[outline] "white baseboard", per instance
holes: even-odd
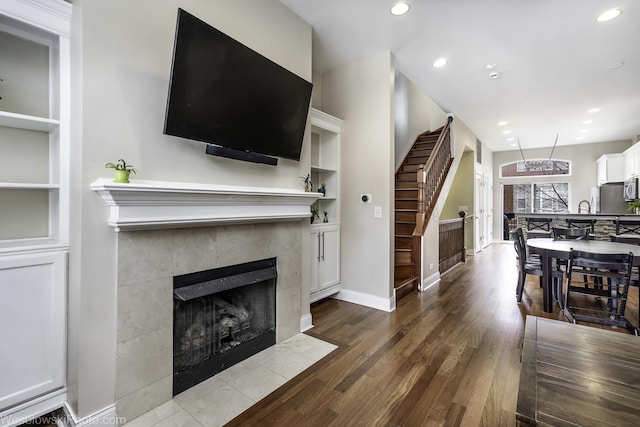
[[[312,320],[312,316],[310,313],[302,316],[301,315],[300,324],[300,332],[304,332],[312,328],[313,328]]]
[[[383,298],[359,292],[346,289],[342,289],[340,292],[333,296],[333,298],[369,307],[388,312],[394,311],[396,307],[395,295],[388,299]]]
[[[435,272],[435,273],[423,279],[419,290],[421,291],[425,291],[431,287],[439,283],[440,281],[440,272]]]
[[[123,424],[128,420],[117,416],[115,404],[110,405],[103,409],[85,417],[79,418],[77,416],[68,403],[65,403],[64,409],[67,416],[67,420],[66,427],[73,427],[97,426],[110,427],[116,427]]]
[[[61,407],[65,404],[67,395],[64,388],[46,394],[10,408],[5,411],[0,411],[0,427],[11,427],[20,425],[36,417],[44,415]]]

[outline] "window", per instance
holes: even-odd
[[[506,206],[504,208],[505,212],[524,213],[568,213],[568,183],[529,183],[525,184],[516,184],[512,186],[514,207]],[[505,189],[509,187],[505,186]]]
[[[528,160],[524,161],[521,161],[509,163],[501,166],[500,172],[502,177],[524,177],[547,176],[563,176],[570,175],[570,162],[566,160]]]

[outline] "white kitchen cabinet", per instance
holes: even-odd
[[[625,158],[623,153],[616,153],[614,154],[605,154],[597,159],[597,179],[598,185],[614,182],[621,182],[625,180]]]
[[[640,174],[640,143],[636,143],[629,148],[623,152],[624,158],[624,176],[625,180],[631,178],[638,177]]]
[[[311,271],[310,302],[314,302],[336,293],[340,290],[340,227],[336,225],[312,225],[310,235],[310,243],[312,247],[311,256]]]

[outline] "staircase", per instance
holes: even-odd
[[[395,251],[394,284],[397,300],[416,289],[420,281],[421,269],[421,237],[433,207],[426,207],[426,222],[417,225],[420,230],[416,230],[416,221],[425,215],[425,196],[436,200],[451,163],[449,145],[449,120],[444,127],[434,131],[420,134],[396,174],[395,185]],[[437,179],[424,181],[424,174],[418,174],[419,170],[423,170],[425,163],[428,167],[440,169],[437,173]],[[433,151],[437,149],[444,152],[448,160],[444,166],[441,162],[428,161],[433,153],[443,155]],[[418,176],[423,176],[422,186],[418,181]],[[433,204],[433,200],[428,201]]]

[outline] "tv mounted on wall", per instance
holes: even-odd
[[[206,153],[259,163],[277,164],[277,157],[299,160],[303,141],[311,96],[312,84],[192,15],[182,9],[178,9],[178,15],[164,130],[166,134],[209,143]]]

